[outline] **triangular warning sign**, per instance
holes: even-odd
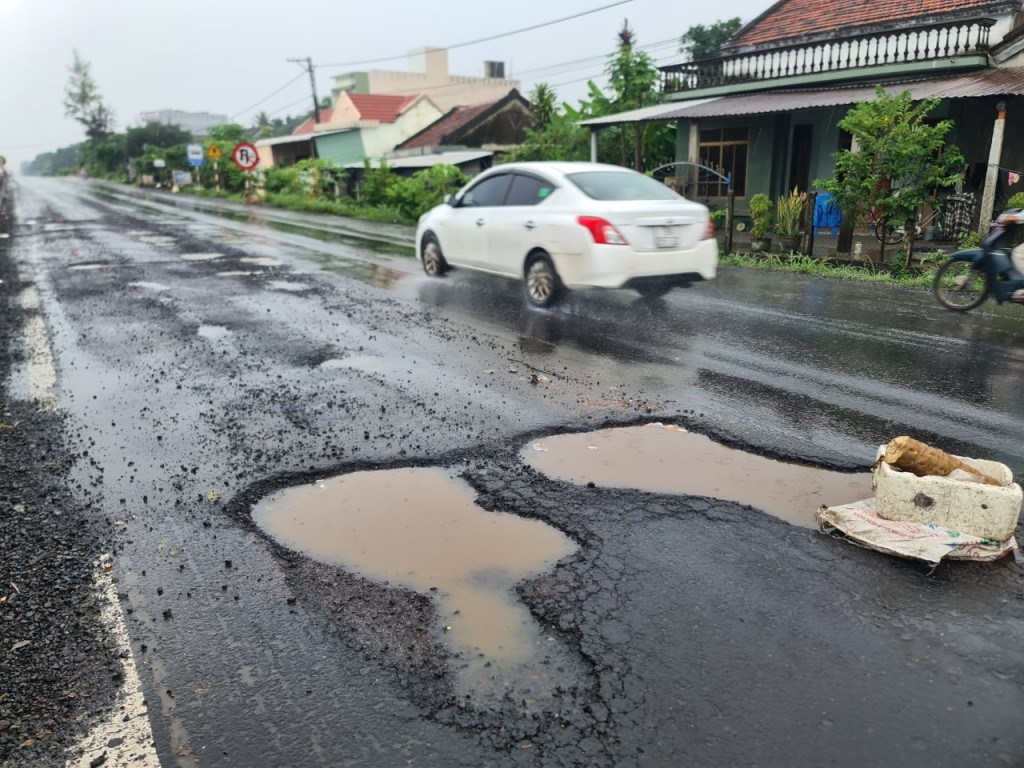
[[[217,159],[221,159],[223,156],[221,151],[216,143],[212,143],[207,150],[206,154],[207,158],[216,160]]]

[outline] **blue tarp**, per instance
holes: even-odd
[[[841,213],[839,208],[834,202],[834,197],[829,193],[822,192],[817,194],[813,215],[813,226],[816,231],[819,228],[831,228],[832,235],[837,235],[839,227],[841,223]]]

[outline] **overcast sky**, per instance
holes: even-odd
[[[80,124],[64,116],[63,95],[74,48],[86,60],[106,102],[115,110],[118,130],[140,123],[139,112],[169,108],[225,114],[246,126],[260,109],[279,117],[310,109],[309,77],[303,76],[261,104],[256,104],[303,71],[287,58],[313,57],[319,96],[329,95],[332,75],[364,69],[406,69],[405,53],[416,47],[447,47],[540,24],[613,4],[617,0],[517,0],[511,3],[461,0],[289,0],[280,2],[220,0],[0,0],[0,151],[16,171],[22,161],[85,138]],[[745,23],[771,5],[770,0],[726,0],[720,3],[631,0],[623,4],[539,29],[450,50],[449,62],[451,74],[481,76],[485,60],[505,61],[507,76],[522,80],[524,94],[540,80],[554,85],[561,99],[574,103],[585,94],[585,82],[592,78],[603,84],[602,70],[624,17],[637,32],[637,42],[663,64],[678,62],[678,38],[689,26],[739,16]],[[368,65],[354,63],[397,56]]]

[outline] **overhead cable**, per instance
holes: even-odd
[[[452,50],[519,34],[554,25],[629,3],[635,0],[618,0],[616,2],[568,16],[534,25],[448,46],[442,46],[446,50]],[[394,56],[366,60],[317,65],[321,68],[332,68],[351,67],[397,60],[406,58],[408,53]]]

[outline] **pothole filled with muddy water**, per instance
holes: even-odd
[[[514,683],[518,692],[526,685],[540,701],[575,678],[569,653],[553,636],[544,633],[513,591],[517,582],[544,573],[578,547],[559,530],[538,521],[484,510],[474,503],[476,493],[464,482],[437,468],[405,468],[356,472],[281,491],[261,500],[252,510],[253,520],[276,541],[322,562],[338,566],[376,581],[402,586],[433,598],[440,624],[436,630],[452,652],[456,693],[500,696]]]
[[[797,525],[816,528],[815,515],[820,506],[848,503],[873,496],[870,473],[842,473],[770,459],[727,447],[675,425],[654,423],[638,427],[614,428],[585,433],[559,435],[532,443],[523,449],[522,456],[527,463],[549,477],[581,484],[591,483],[603,487],[632,488],[655,492],[707,496],[753,506]]]

